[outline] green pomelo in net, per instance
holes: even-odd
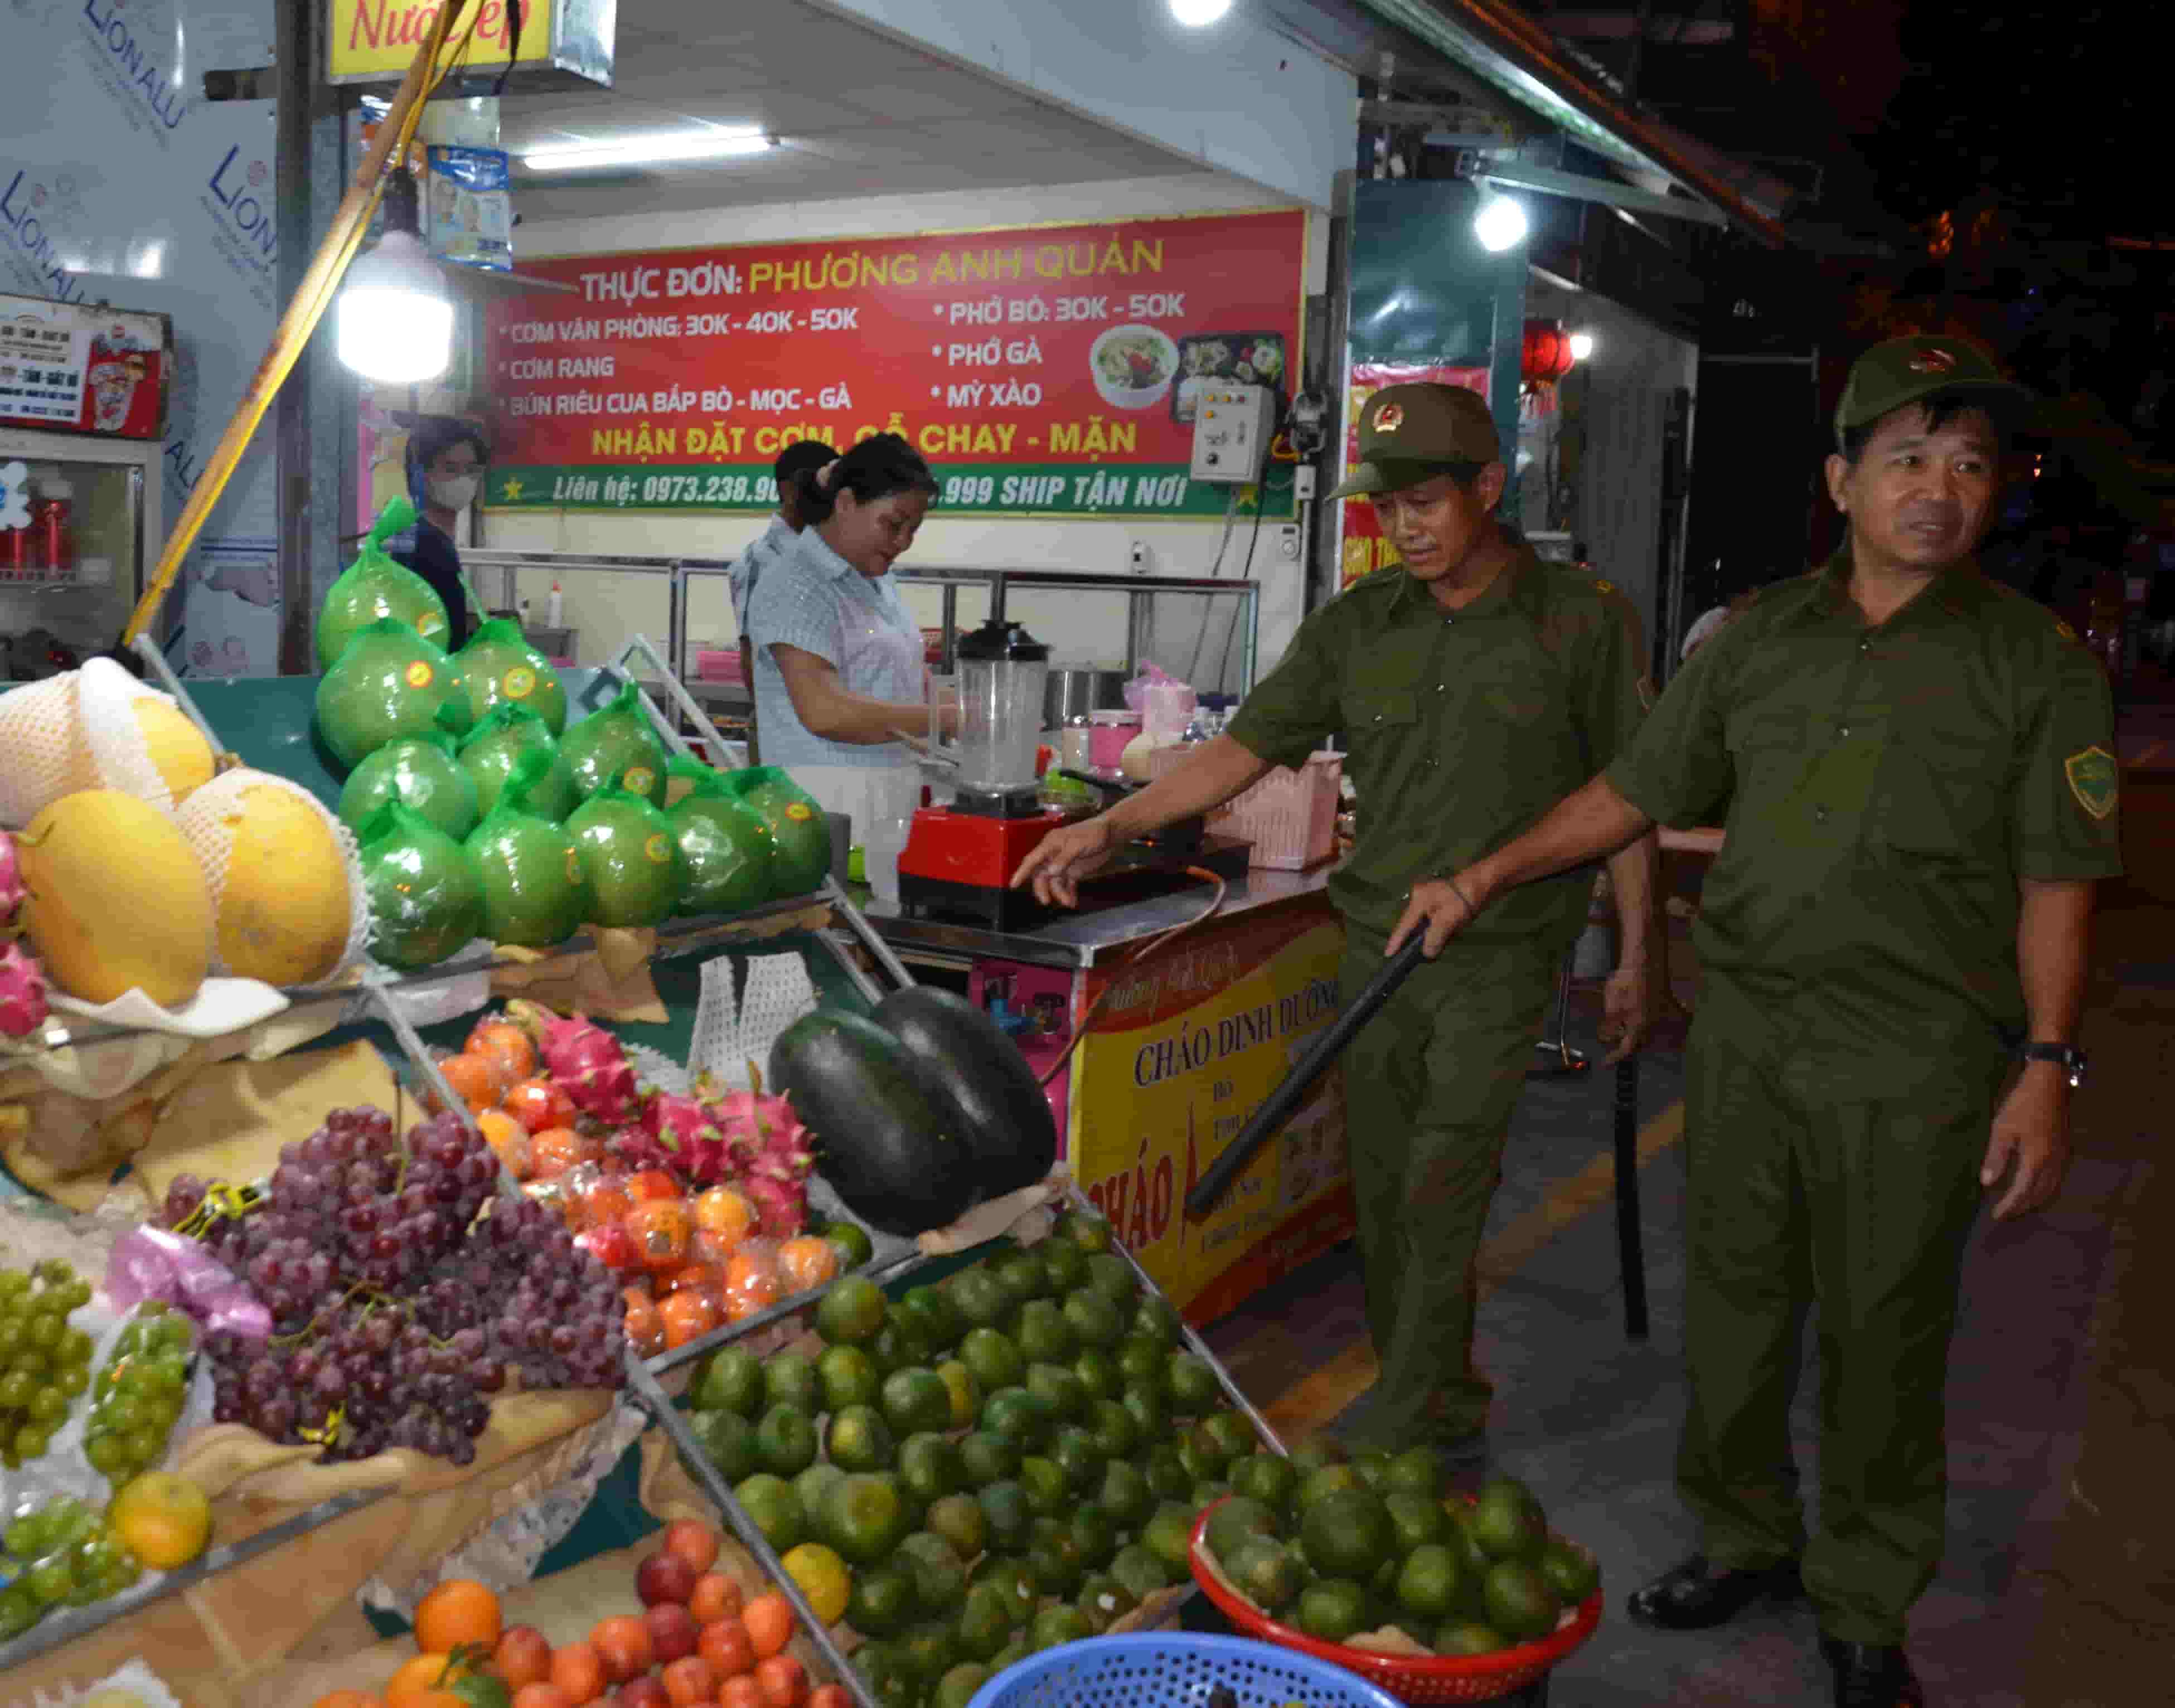
[[[319,673],[329,670],[358,633],[380,619],[392,619],[441,648],[449,640],[448,613],[440,595],[419,575],[385,554],[383,540],[415,525],[417,512],[410,499],[397,496],[384,507],[366,539],[355,561],[333,584],[321,609],[314,638]]]
[[[820,887],[830,872],[832,854],[830,833],[823,811],[782,767],[757,766],[724,774],[724,786],[763,819],[772,832],[774,847],[772,877],[773,896],[802,895]]]
[[[566,728],[567,702],[564,687],[546,655],[529,643],[518,622],[502,618],[484,622],[456,655],[464,679],[473,717],[479,724],[498,704],[513,704],[533,711],[541,718],[555,739]]]
[[[730,913],[753,908],[778,893],[773,882],[774,842],[766,820],[727,790],[722,778],[713,775],[668,810],[687,874],[681,911],[689,914]]]
[[[544,719],[536,712],[511,703],[499,705],[485,716],[460,744],[458,759],[476,789],[479,814],[489,816],[520,759],[532,751],[545,753],[550,763],[528,794],[531,811],[561,821],[580,800],[572,771]]]
[[[573,811],[564,825],[578,847],[595,901],[591,922],[610,928],[656,925],[671,916],[679,906],[685,883],[685,870],[672,821],[646,798],[609,784]]]
[[[402,971],[426,968],[445,959],[484,931],[484,890],[475,866],[466,849],[422,813],[396,800],[381,805],[358,831],[361,865],[372,916],[370,948],[373,957]]]
[[[456,843],[464,840],[480,818],[476,785],[457,761],[453,740],[442,732],[393,740],[366,756],[350,774],[338,802],[338,816],[358,837],[382,806],[396,800],[421,816]]]
[[[614,699],[568,729],[561,743],[580,794],[585,800],[613,783],[660,807],[664,802],[668,756],[665,747],[653,729],[642,707],[639,686],[630,681]]]
[[[719,781],[722,773],[689,755],[675,754],[667,762],[664,799],[660,804],[667,811],[697,789]]]
[[[551,758],[534,751],[520,758],[493,809],[472,833],[466,846],[483,887],[484,934],[496,943],[540,947],[563,941],[594,915],[594,900],[583,859],[572,834],[562,826],[529,807],[529,791],[549,773]]]
[[[342,767],[350,769],[389,741],[433,733],[465,735],[472,720],[458,672],[444,651],[395,618],[379,619],[360,630],[319,682],[315,697],[315,721],[324,746]]]

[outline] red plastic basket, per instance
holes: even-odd
[[[1582,1604],[1563,1615],[1554,1634],[1489,1655],[1466,1657],[1394,1656],[1321,1641],[1266,1617],[1219,1582],[1206,1559],[1206,1527],[1220,1499],[1199,1515],[1191,1537],[1189,1559],[1193,1579],[1235,1628],[1253,1637],[1344,1667],[1409,1704],[1483,1702],[1498,1700],[1538,1681],[1589,1639],[1597,1627],[1604,1603],[1598,1588]]]

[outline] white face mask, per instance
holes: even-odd
[[[474,475],[431,477],[426,489],[434,505],[457,511],[467,507],[476,497],[480,485],[479,478]]]

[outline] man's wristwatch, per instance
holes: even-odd
[[[2020,1045],[2016,1053],[2019,1060],[2024,1061],[2047,1061],[2055,1063],[2065,1070],[2068,1082],[2072,1089],[2080,1087],[2085,1080],[2087,1060],[2084,1052],[2074,1046],[2048,1042],[2030,1042]]]

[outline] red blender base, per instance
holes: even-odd
[[[1022,817],[1006,818],[930,807],[915,811],[898,865],[901,904],[915,912],[971,919],[1002,930],[1047,917],[1050,910],[1038,903],[1031,890],[1012,891],[1006,887],[1022,860],[1048,834],[1067,821],[1064,812],[1049,809]]]

